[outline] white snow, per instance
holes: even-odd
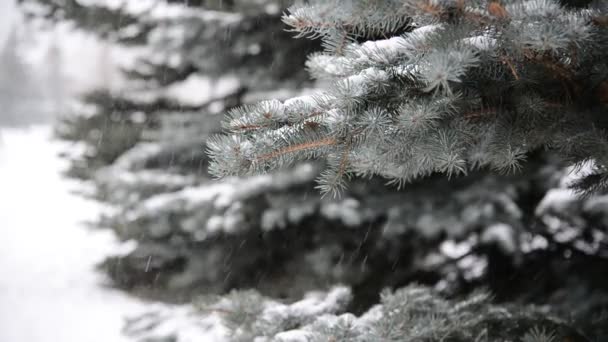
[[[487,228],[481,235],[481,241],[485,243],[495,243],[503,252],[508,254],[512,254],[516,252],[518,248],[518,244],[516,240],[514,229],[510,225],[502,223],[496,223]]]
[[[213,324],[213,317],[199,318],[192,315],[190,306],[173,307],[136,300],[121,292],[103,286],[105,278],[94,270],[95,265],[108,255],[123,252],[133,246],[118,244],[110,230],[88,230],[82,222],[95,220],[100,210],[99,205],[70,193],[77,185],[61,177],[59,172],[67,166],[58,156],[64,145],[50,140],[51,128],[46,126],[27,129],[0,129],[0,231],[2,244],[0,251],[0,342],[111,342],[134,341],[121,333],[127,318],[131,318],[153,310],[165,317],[156,329],[159,334],[177,333],[179,342],[200,341],[223,341],[224,330],[217,324]],[[130,331],[138,338],[155,332]]]
[[[441,28],[443,26],[436,24],[419,27],[413,30],[413,31],[402,37],[393,37],[388,39],[372,41],[368,41],[364,43],[359,47],[353,51],[354,55],[358,57],[360,62],[367,60],[372,61],[389,63],[390,62],[399,55],[418,50],[421,46],[430,36],[434,32]]]
[[[274,209],[266,210],[262,215],[261,222],[261,226],[264,231],[270,231],[276,229],[282,229],[286,228],[287,224],[287,220],[286,218],[285,211],[280,208],[276,208]]]
[[[392,38],[381,40],[372,41],[368,41],[362,44],[362,49],[377,50],[381,50],[386,53],[391,54],[399,54],[401,46],[405,43],[405,39],[401,37],[392,37]]]
[[[486,36],[481,35],[483,36],[478,36],[466,38],[462,40],[465,44],[468,44],[478,49],[483,51],[490,50],[495,47],[497,43],[496,39]]]
[[[345,308],[348,303],[352,300],[352,293],[350,288],[343,286],[336,286],[327,292],[315,291],[307,293],[303,299],[292,304],[284,304],[273,301],[269,301],[265,303],[266,307],[260,315],[260,318],[270,322],[283,322],[291,320],[297,320],[303,325],[309,324],[319,317],[326,314],[334,314]],[[295,329],[290,331],[282,332],[275,336],[276,341],[293,342],[298,342],[306,335],[304,330]]]
[[[564,174],[559,183],[559,188],[568,188],[574,183],[580,180],[589,175],[593,174],[594,168],[596,164],[595,160],[591,160],[583,163],[578,167],[571,166],[566,169]]]
[[[601,195],[592,197],[585,201],[583,208],[585,212],[590,213],[597,214],[595,215],[606,213],[608,212],[608,195]]]
[[[345,56],[338,56],[326,54],[313,54],[306,64],[312,75],[318,79],[327,78],[331,79],[356,76],[354,73],[361,68],[370,65],[382,64],[387,65],[395,64],[399,58],[421,49],[432,33],[441,28],[441,25],[427,25],[416,29],[406,35],[402,36],[392,37],[387,39],[367,41],[361,44],[347,44]]]
[[[349,59],[343,56],[338,56],[322,54],[317,54],[311,56],[307,62],[306,65],[312,74],[316,77],[327,77],[326,74],[332,77],[340,77],[348,74],[350,70],[348,67]]]
[[[455,259],[460,258],[464,256],[471,251],[472,245],[470,241],[457,242],[451,239],[448,239],[441,243],[439,248],[440,252],[450,258]]]
[[[284,105],[288,107],[293,106],[300,106],[304,104],[307,105],[313,106],[317,105],[317,102],[312,94],[307,94],[301,96],[295,97],[284,101]]]
[[[81,221],[94,219],[97,210],[94,204],[69,194],[70,184],[60,178],[59,171],[65,166],[56,156],[59,151],[57,144],[48,144],[49,128],[35,128],[28,130],[0,130],[0,231],[2,235],[2,246],[0,255],[0,341],[63,341],[126,341],[120,334],[124,316],[137,313],[142,305],[117,292],[100,288],[103,278],[93,272],[93,267],[108,253],[115,252],[119,247],[109,231],[92,232],[85,230]]]
[[[336,220],[340,220],[345,225],[349,227],[359,227],[364,220],[366,213],[361,211],[359,201],[352,198],[347,198],[340,202],[334,202],[324,203],[321,207],[321,214],[329,219]]]
[[[311,333],[306,331],[300,330],[292,330],[284,332],[277,334],[274,338],[275,340],[279,342],[306,342],[310,341],[311,335]]]
[[[547,239],[542,236],[538,235],[534,235],[531,239],[527,239],[528,241],[524,240],[521,246],[521,250],[525,253],[528,253],[533,250],[543,250],[547,248],[549,244],[548,243]]]
[[[224,76],[218,79],[213,79],[209,77],[197,74],[192,74],[183,81],[174,83],[164,89],[136,91],[128,95],[129,98],[137,101],[148,102],[152,102],[162,98],[188,106],[202,106],[227,96],[237,91],[240,86],[240,80],[235,76]]]
[[[291,313],[297,317],[314,316],[318,316],[325,313],[330,313],[338,311],[344,307],[352,298],[352,296],[350,288],[342,286],[336,286],[327,293],[321,292],[311,292],[306,295],[304,299],[295,303],[290,306]]]
[[[541,216],[551,211],[556,213],[563,212],[574,203],[578,200],[573,190],[565,188],[555,188],[549,190],[541,201],[535,209],[535,213],[537,216]]]
[[[172,211],[203,211],[207,208],[213,210],[213,216],[207,221],[206,232],[211,233],[221,231],[228,233],[235,233],[246,226],[240,224],[244,218],[242,211],[241,200],[253,197],[258,194],[275,189],[283,189],[292,185],[305,183],[313,179],[316,174],[316,168],[309,164],[304,164],[296,167],[292,170],[270,174],[259,175],[246,178],[229,178],[220,183],[215,183],[189,187],[178,191],[157,195],[143,201],[135,208],[125,214],[126,219],[133,221],[141,219],[157,220],[161,216]]]

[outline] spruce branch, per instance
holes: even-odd
[[[283,156],[287,154],[299,152],[328,146],[332,146],[337,144],[337,139],[333,137],[329,137],[321,139],[314,141],[309,141],[285,147],[278,150],[274,151],[255,157],[254,161],[258,162],[267,160]]]
[[[567,161],[576,162],[599,156],[608,144],[608,138],[596,133],[607,129],[606,108],[608,69],[599,61],[608,60],[608,27],[600,24],[608,9],[604,6],[584,8],[565,7],[555,0],[520,0],[483,2],[410,0],[402,1],[312,0],[292,6],[283,19],[298,35],[323,39],[327,50],[310,56],[306,66],[313,77],[329,81],[331,85],[315,96],[280,102],[270,102],[242,108],[229,116],[227,130],[250,144],[249,155],[239,162],[235,152],[213,154],[212,172],[223,174],[232,166],[235,173],[262,171],[289,165],[306,158],[319,158],[327,161],[327,170],[319,180],[321,191],[332,192],[345,186],[343,181],[352,175],[385,177],[391,183],[399,186],[436,172],[444,173],[449,177],[465,174],[472,168],[483,167],[502,172],[519,172],[529,152],[549,148],[559,150]]]

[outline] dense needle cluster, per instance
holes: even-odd
[[[213,161],[209,171],[216,176],[257,173],[290,165],[302,159],[324,159],[327,167],[318,180],[322,193],[339,193],[350,176],[381,176],[400,186],[433,173],[445,173],[449,178],[477,168],[489,168],[502,172],[517,171],[530,152],[548,148],[558,150],[568,163],[595,162],[595,172],[579,185],[589,188],[604,185],[608,146],[605,133],[608,89],[608,51],[607,6],[599,1],[577,5],[551,0],[464,1],[455,0],[356,1],[355,0],[310,1],[292,6],[282,19],[299,36],[323,39],[325,51],[309,56],[307,67],[313,77],[327,82],[329,86],[319,93],[282,102],[273,100],[233,110],[224,122],[227,135],[217,136],[207,145]]]
[[[514,307],[489,304],[490,296],[484,292],[476,292],[461,300],[446,300],[429,288],[411,285],[394,291],[382,291],[380,303],[359,317],[349,313],[343,313],[343,306],[350,300],[348,288],[336,287],[326,293],[311,293],[306,299],[287,305],[278,303],[247,291],[234,292],[212,305],[204,305],[205,310],[215,310],[221,314],[225,323],[232,330],[231,341],[280,342],[366,342],[415,341],[450,341],[454,342],[483,341],[502,342],[511,341],[534,342],[584,341],[583,337],[559,320],[545,315],[540,309],[532,307]]]

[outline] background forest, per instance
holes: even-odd
[[[22,0],[17,4],[36,34],[60,25],[92,35],[121,52],[118,81],[105,83],[52,108],[61,112],[52,133],[66,144],[61,156],[69,165],[63,176],[82,182],[77,195],[103,204],[103,212],[91,226],[110,232],[133,247],[106,257],[97,267],[112,287],[147,303],[161,303],[172,310],[150,310],[127,319],[123,331],[130,339],[145,342],[228,341],[535,341],[608,341],[608,198],[602,165],[605,120],[596,119],[607,111],[608,7],[601,1],[512,0],[508,1],[303,1],[255,0],[128,1]],[[508,90],[528,95],[529,88],[515,86],[532,79],[542,86],[567,83],[562,66],[576,65],[576,75],[595,75],[581,92],[596,94],[573,99],[573,116],[592,122],[597,139],[578,121],[547,144],[540,128],[567,121],[571,112],[542,100],[561,97],[551,89],[511,105],[528,110],[520,117],[496,114],[494,133],[516,121],[538,138],[504,156],[494,149],[466,151],[485,155],[480,167],[463,170],[466,161],[427,143],[425,153],[443,158],[439,167],[420,156],[384,153],[389,163],[374,154],[405,143],[378,136],[393,128],[381,111],[395,107],[421,112],[422,125],[445,125],[435,107],[450,108],[449,130],[464,125],[456,120],[462,108],[490,108],[492,96]],[[492,29],[508,31],[518,15],[531,22],[529,47],[551,51],[537,56],[540,65],[559,75],[550,79],[540,71],[506,60],[493,67],[491,76],[476,69],[465,77],[432,82],[432,71],[421,71],[429,81],[421,86],[411,70],[386,71],[393,83],[370,69],[399,65],[392,40],[399,38],[414,47],[436,44],[450,53],[411,57],[420,65],[446,65],[461,77],[460,64],[489,58],[489,43],[476,41],[466,48],[423,36],[434,25],[453,25],[448,40],[476,31],[482,38]],[[18,122],[25,92],[14,85],[21,69],[10,45],[1,56],[0,108]],[[284,158],[278,154],[306,144],[309,139],[337,139],[327,131],[349,136],[347,152],[362,158],[346,169],[342,150],[317,150]],[[402,160],[421,165],[415,175],[399,173],[385,164]],[[490,129],[478,120],[471,136],[489,134]],[[488,92],[477,98],[472,90],[482,79]],[[368,109],[358,117],[357,107],[375,103],[382,110]],[[349,130],[369,132],[368,140],[353,138]],[[403,99],[407,91],[420,94],[420,103]],[[452,146],[451,135],[438,135],[436,140]],[[579,58],[560,50],[564,40]],[[593,189],[591,193],[577,193],[572,184]],[[518,148],[519,136],[501,139]],[[447,85],[462,92],[462,98],[453,97]],[[569,158],[556,142],[571,146]],[[357,85],[353,75],[363,77],[366,87]],[[258,132],[259,127],[277,129],[278,133]],[[303,134],[286,132],[301,124]],[[63,92],[61,81],[48,91]],[[354,98],[355,104],[341,105],[344,98]],[[413,3],[417,10],[396,10]],[[545,56],[557,56],[548,68]],[[317,106],[331,114],[317,116]],[[475,14],[474,23],[459,19]],[[415,126],[413,117],[399,120]],[[230,155],[244,154],[247,163]],[[483,18],[483,30],[473,26]],[[451,103],[435,101],[444,95]],[[347,115],[335,114],[348,106]],[[555,34],[557,24],[567,28]]]

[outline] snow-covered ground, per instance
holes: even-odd
[[[194,341],[197,335],[199,341],[216,341],[222,333],[209,321],[198,332],[186,322],[192,319],[189,307],[171,307],[139,301],[121,292],[103,286],[104,277],[93,269],[104,257],[129,247],[119,243],[109,230],[89,230],[83,222],[94,220],[100,211],[99,205],[71,193],[78,185],[63,178],[60,174],[67,164],[57,156],[64,146],[51,138],[51,128],[46,125],[32,128],[10,129],[0,128],[0,342],[112,342],[131,341],[121,334],[126,319],[152,311],[168,319],[169,323],[159,326],[162,334],[170,334],[177,330],[190,336],[180,336],[179,341]],[[196,323],[204,323],[199,319],[195,318]]]
[[[142,311],[143,304],[115,291],[101,287],[102,276],[94,272],[94,265],[106,255],[116,251],[119,246],[109,231],[91,231],[82,226],[84,221],[94,219],[98,212],[95,204],[69,193],[74,186],[59,175],[65,165],[57,156],[61,147],[59,143],[49,141],[50,130],[47,126],[26,129],[0,130],[0,245],[0,341],[23,342],[56,341],[60,342],[109,341],[126,341],[121,335],[124,318]]]

